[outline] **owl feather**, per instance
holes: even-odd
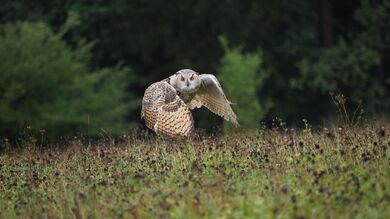
[[[141,117],[145,120],[145,125],[156,132],[156,133],[173,137],[178,135],[185,136],[191,135],[194,129],[194,123],[191,112],[186,104],[180,98],[173,87],[165,81],[161,81],[153,84],[146,89],[142,103]]]
[[[233,123],[237,128],[239,125],[237,117],[231,107],[231,102],[227,99],[219,82],[215,76],[211,74],[198,74],[192,70],[188,69],[184,69],[177,72],[173,75],[166,79],[151,85],[146,89],[142,102],[141,116],[145,121],[146,126],[153,130],[158,134],[174,137],[179,135],[184,136],[190,136],[194,130],[194,121],[190,109],[198,108],[204,106],[214,113]]]

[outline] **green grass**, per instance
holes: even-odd
[[[370,124],[359,128],[312,132],[308,129],[300,131],[288,130],[261,130],[255,134],[237,134],[224,137],[204,137],[193,140],[168,140],[152,137],[125,136],[115,142],[110,139],[103,139],[88,146],[77,139],[70,140],[64,145],[50,145],[42,151],[39,142],[32,140],[26,142],[23,149],[5,149],[0,155],[0,218],[122,218],[315,218],[390,218],[390,125],[386,122],[381,124]]]

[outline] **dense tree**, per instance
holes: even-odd
[[[6,24],[1,28],[0,37],[0,129],[3,136],[17,136],[18,132],[28,127],[34,132],[46,129],[46,135],[53,137],[64,136],[81,132],[94,137],[103,131],[114,134],[124,131],[126,127],[125,115],[131,109],[126,100],[125,88],[128,70],[117,68],[106,68],[91,72],[87,65],[89,54],[90,44],[82,44],[76,49],[72,50],[63,42],[58,34],[54,34],[48,26],[42,23],[17,22]]]
[[[385,69],[384,62],[389,49],[390,37],[390,28],[387,27],[386,23],[390,22],[390,2],[386,2],[382,5],[374,5],[369,3],[369,1],[363,1],[362,7],[357,10],[354,15],[355,20],[360,24],[364,30],[347,37],[340,37],[336,45],[329,47],[320,49],[310,54],[299,63],[301,74],[300,82],[302,90],[311,90],[320,95],[326,95],[330,91],[342,92],[354,102],[363,101],[363,106],[370,114],[390,111],[390,103],[387,99],[389,83],[390,77],[384,74]]]
[[[140,99],[146,86],[153,82],[165,78],[180,68],[191,68],[202,73],[224,74],[221,70],[231,72],[230,70],[220,66],[220,59],[227,55],[218,40],[218,36],[225,36],[233,48],[242,45],[242,53],[255,53],[261,49],[263,66],[269,74],[257,91],[257,99],[261,105],[268,105],[264,120],[270,120],[276,116],[296,124],[305,118],[312,122],[320,122],[334,111],[328,92],[332,91],[344,94],[354,101],[361,99],[367,112],[372,113],[387,114],[390,104],[388,96],[389,78],[389,17],[389,0],[355,0],[337,1],[331,0],[311,1],[307,0],[243,1],[235,0],[227,1],[191,0],[177,1],[142,0],[82,1],[72,1],[55,0],[49,1],[3,0],[0,9],[0,24],[22,21],[47,23],[56,33],[60,31],[69,11],[80,15],[80,25],[64,33],[61,39],[65,41],[70,50],[77,49],[81,39],[94,43],[87,67],[93,70],[119,65],[134,68],[126,82],[127,94],[134,94],[134,100]],[[197,110],[194,114],[201,127],[208,128],[221,124],[222,120],[218,119],[206,111]],[[139,122],[139,113],[133,110],[127,110],[127,122]]]

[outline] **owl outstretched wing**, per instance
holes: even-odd
[[[161,81],[150,85],[146,90],[142,102],[141,116],[145,121],[146,126],[153,130],[157,133],[173,137],[178,135],[185,136],[189,136],[194,131],[194,123],[192,115],[189,108],[177,94],[175,88],[165,81]]]
[[[203,105],[213,112],[224,118],[228,121],[231,121],[237,128],[239,125],[236,115],[230,106],[231,102],[227,99],[221,86],[219,82],[215,76],[211,74],[202,74],[198,76],[202,81],[199,89],[193,99],[187,103],[188,107],[191,109],[198,108]]]

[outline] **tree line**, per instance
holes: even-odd
[[[60,136],[81,133],[96,136],[106,133],[117,135],[141,124],[139,113],[140,102],[145,88],[151,83],[165,78],[182,68],[190,68],[202,73],[216,74],[232,100],[245,128],[253,129],[260,126],[261,121],[270,121],[277,116],[291,124],[299,125],[303,117],[315,124],[320,124],[331,117],[336,111],[328,92],[343,93],[353,106],[362,103],[365,115],[388,115],[390,108],[390,100],[387,96],[390,82],[389,72],[390,20],[390,0],[311,1],[307,0],[245,1],[234,0],[228,1],[160,1],[156,0],[70,1],[55,0],[49,1],[3,0],[0,9],[0,130],[3,136],[17,136],[29,126],[38,131],[44,129],[49,135]],[[205,110],[197,110],[194,115],[199,127],[209,129],[220,125],[223,121]]]

